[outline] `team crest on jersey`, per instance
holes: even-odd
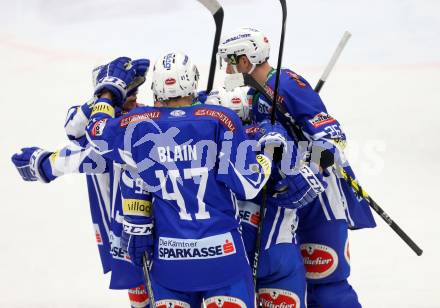
[[[101,119],[103,120],[98,120],[98,121],[94,123],[92,129],[91,134],[93,137],[100,136],[103,134],[103,130],[104,130],[106,125],[107,119]]]
[[[205,307],[208,308],[245,308],[247,307],[245,303],[241,300],[239,298],[228,296],[214,296],[205,300]]]
[[[336,269],[338,265],[338,256],[334,249],[328,246],[320,244],[307,243],[300,245],[301,253],[306,271],[306,277],[309,279],[319,279],[327,277],[331,275]]]
[[[174,117],[181,117],[185,115],[186,114],[185,111],[181,110],[175,110],[171,112],[170,111],[170,115]]]
[[[194,116],[206,116],[214,118],[220,121],[220,123],[230,131],[234,132],[236,129],[234,122],[232,120],[226,113],[219,111],[207,108],[199,108],[194,111]]]
[[[314,126],[312,127],[318,128],[321,126],[331,123],[336,122],[336,120],[325,112],[321,112],[317,114],[311,119],[308,121]]]
[[[191,308],[189,304],[185,302],[177,300],[169,299],[165,299],[156,302],[156,307],[159,308]]]
[[[258,296],[263,308],[301,308],[300,301],[298,295],[294,293],[287,290],[269,288],[265,288],[258,291]]]
[[[156,119],[160,117],[160,111],[149,111],[151,112],[146,112],[138,114],[130,115],[132,116],[125,117],[120,120],[120,127],[125,127],[131,124],[143,121],[145,120]]]

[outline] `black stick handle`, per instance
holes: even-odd
[[[285,36],[285,30],[287,15],[287,11],[286,0],[279,0],[282,8],[282,26],[280,42],[279,50],[277,67],[275,83],[274,88],[274,92],[272,104],[271,119],[271,123],[273,124],[275,123],[275,119],[277,104],[279,84],[281,69],[283,53]]]

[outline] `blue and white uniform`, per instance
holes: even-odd
[[[248,306],[254,303],[250,269],[239,229],[239,217],[236,198],[253,199],[268,180],[271,163],[264,155],[256,156],[246,139],[240,120],[234,112],[220,106],[195,105],[178,108],[156,108],[144,107],[133,110],[119,119],[113,119],[114,109],[104,100],[96,105],[88,129],[88,138],[106,157],[121,163],[127,163],[136,168],[153,197],[154,227],[154,239],[155,243],[151,273],[158,294],[166,294],[165,289],[192,294],[186,301],[202,296],[206,299],[212,290],[218,290],[243,280],[247,295],[242,299]],[[196,291],[209,292],[203,295],[195,294]]]
[[[263,223],[261,242],[261,250],[257,275],[257,292],[261,303],[263,307],[271,307],[274,305],[292,305],[292,307],[299,307],[304,306],[305,301],[306,285],[305,272],[300,252],[299,245],[296,238],[296,232],[298,225],[297,209],[282,207],[277,205],[270,200],[266,199],[266,208]],[[248,256],[252,263],[254,259],[255,247],[258,226],[260,221],[260,205],[262,201],[262,195],[261,193],[254,199],[249,201],[243,200],[239,200],[240,217],[242,221],[242,234]],[[249,125],[245,130],[249,138],[254,138],[260,128],[256,125]],[[267,185],[267,191],[271,191],[271,187],[274,183],[273,175]]]
[[[291,138],[298,142],[305,141],[310,144],[319,143],[330,145],[338,158],[336,167],[327,168],[325,180],[328,184],[327,189],[311,205],[299,210],[299,224],[298,231],[301,250],[305,265],[308,284],[308,295],[309,307],[315,303],[327,307],[334,307],[326,298],[319,295],[320,291],[309,292],[313,289],[319,289],[332,283],[345,282],[340,288],[342,297],[349,297],[350,305],[343,307],[359,307],[356,294],[346,280],[350,273],[347,230],[351,229],[370,228],[376,225],[370,209],[366,201],[358,198],[348,184],[338,176],[337,168],[342,167],[354,177],[353,173],[342,152],[346,141],[345,135],[337,121],[327,113],[326,109],[318,94],[313,90],[305,79],[288,69],[281,69],[279,92],[276,118],[288,131]],[[260,122],[270,117],[272,102],[268,100],[260,93],[252,89],[248,93],[252,106],[253,121]],[[271,70],[264,86],[269,93],[273,94],[275,79],[275,70]],[[348,302],[343,299],[335,299],[340,302]]]
[[[71,107],[68,112],[65,128],[67,134],[70,139],[83,146],[82,150],[75,152],[71,152],[67,149],[65,153],[63,160],[77,161],[78,165],[78,172],[86,173],[89,196],[96,196],[90,204],[91,208],[95,209],[99,208],[102,216],[107,217],[106,224],[99,227],[105,231],[110,244],[111,266],[112,273],[110,285],[110,289],[128,289],[137,287],[143,283],[143,273],[139,270],[134,270],[131,265],[127,252],[121,248],[120,242],[120,238],[122,231],[122,204],[120,187],[122,174],[125,166],[106,159],[90,147],[85,136],[85,129],[91,114],[93,106],[91,102],[79,106]],[[58,166],[66,165],[64,161],[59,161]],[[83,159],[72,157],[76,153],[77,157],[82,155]],[[93,162],[97,165],[94,169]]]

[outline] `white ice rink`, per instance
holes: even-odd
[[[63,128],[65,114],[69,106],[82,103],[92,94],[91,70],[95,65],[109,61],[115,56],[148,57],[153,60],[162,53],[171,50],[184,50],[198,63],[202,74],[201,89],[205,86],[214,30],[210,14],[194,0],[79,0],[75,1],[35,0],[2,1],[0,5],[0,99],[2,113],[0,135],[1,196],[0,213],[0,307],[128,307],[126,291],[108,291],[108,277],[102,275],[89,212],[85,177],[80,175],[65,176],[48,185],[23,182],[10,161],[10,156],[24,146],[39,146],[54,151],[67,143]],[[283,64],[301,74],[314,85],[344,31],[349,30],[353,35],[321,94],[329,112],[341,122],[349,139],[349,156],[365,189],[424,250],[423,257],[418,257],[377,216],[377,229],[350,232],[352,271],[350,281],[358,293],[363,306],[369,308],[440,308],[440,201],[440,143],[437,132],[440,127],[440,4],[437,0],[370,0],[298,1],[290,0],[286,41]],[[224,4],[225,14],[224,33],[239,26],[251,25],[266,31],[273,44],[271,63],[276,63],[281,11],[277,0],[219,0]],[[151,95],[148,82],[140,94],[139,102],[149,103]],[[219,85],[223,79],[219,72],[216,80]]]

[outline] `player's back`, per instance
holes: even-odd
[[[134,142],[131,151],[140,175],[147,185],[147,189],[153,193],[153,208],[155,224],[155,246],[153,274],[158,281],[172,288],[183,290],[200,290],[221,284],[225,285],[242,275],[248,266],[239,230],[239,220],[234,191],[243,197],[248,197],[257,192],[264,181],[264,175],[254,169],[245,177],[237,171],[236,162],[241,159],[243,167],[255,165],[256,161],[255,153],[248,148],[240,150],[240,143],[246,140],[239,118],[231,110],[218,106],[195,105],[181,108],[150,108],[147,121],[140,122],[138,128],[133,129]],[[140,116],[131,114],[120,124],[133,123],[132,119]]]

